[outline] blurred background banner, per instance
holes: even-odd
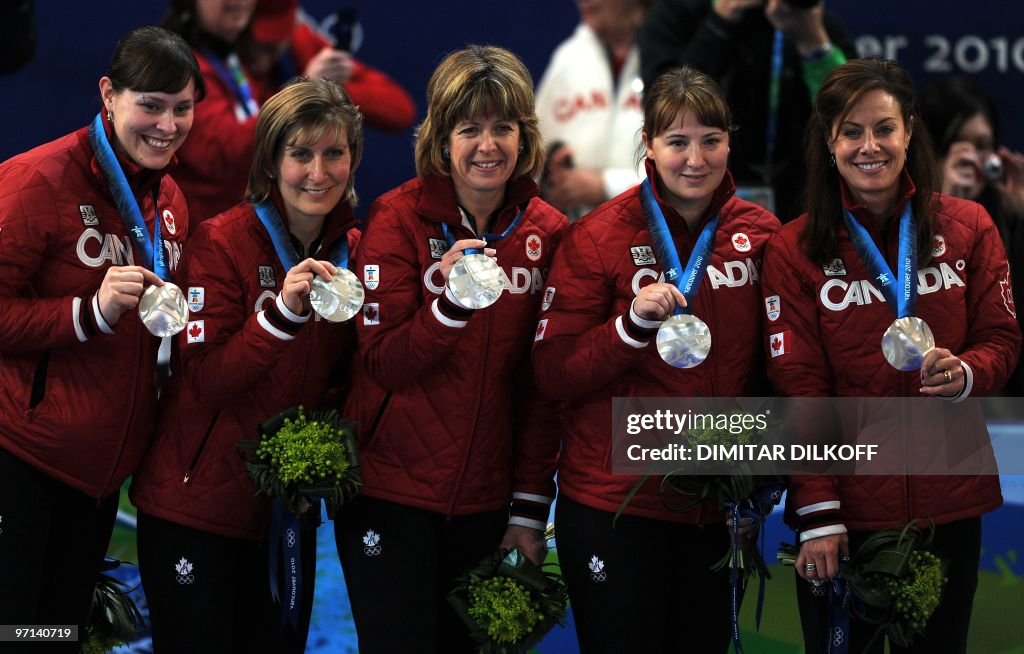
[[[933,79],[952,74],[971,74],[994,95],[1004,118],[1002,141],[1015,150],[1024,148],[1024,122],[1011,120],[1024,106],[1019,89],[1024,76],[1024,4],[938,0],[894,3],[877,0],[828,0],[829,9],[840,16],[856,40],[861,55],[893,56],[911,72],[919,89]],[[537,83],[555,46],[571,34],[579,19],[572,0],[523,0],[517,3],[453,1],[441,3],[305,1],[301,7],[319,21],[343,7],[355,8],[364,31],[359,58],[392,76],[410,92],[418,107],[418,123],[423,117],[426,81],[443,54],[471,43],[490,43],[511,49],[523,59]],[[38,41],[34,59],[19,72],[0,77],[0,117],[4,126],[0,147],[0,161],[84,125],[100,107],[97,82],[107,66],[116,38],[138,25],[158,22],[166,5],[160,2],[137,3],[126,0],[109,0],[100,13],[86,3],[36,2]],[[396,135],[386,135],[370,129],[367,133],[366,155],[357,180],[363,215],[372,198],[413,176],[412,130]]]

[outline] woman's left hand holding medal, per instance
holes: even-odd
[[[456,262],[466,256],[463,251],[467,249],[482,249],[484,254],[492,259],[496,259],[496,250],[492,248],[486,248],[486,240],[472,238],[455,241],[449,249],[442,257],[440,263],[440,272],[447,283],[452,269]]]
[[[106,272],[97,294],[97,302],[103,318],[109,326],[113,327],[124,313],[138,306],[141,297],[147,285],[164,286],[164,281],[152,271],[140,266],[111,266]]]
[[[963,390],[965,382],[965,372],[958,357],[952,354],[948,349],[935,347],[930,350],[925,354],[920,371],[921,384],[920,393],[927,396],[955,397]]]
[[[306,258],[288,271],[282,286],[282,300],[286,307],[296,315],[307,315],[312,309],[309,296],[312,291],[314,278],[319,277],[329,283],[337,271],[337,267],[328,261],[320,261],[310,258]]]
[[[686,306],[686,299],[676,286],[666,283],[655,283],[644,287],[633,301],[633,309],[637,316],[644,320],[655,321],[664,321],[673,315],[677,306]]]

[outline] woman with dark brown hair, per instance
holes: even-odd
[[[1015,364],[1021,339],[1014,313],[1008,265],[996,227],[981,205],[932,191],[934,158],[927,132],[921,124],[909,75],[890,60],[854,60],[832,71],[818,95],[808,132],[808,212],[779,231],[766,248],[762,279],[763,293],[777,301],[782,310],[768,317],[767,327],[786,345],[769,357],[769,376],[778,393],[789,396],[922,397],[935,399],[911,406],[916,420],[894,430],[892,438],[912,445],[924,423],[968,443],[987,436],[980,414],[955,413],[943,404],[988,394],[1001,387]],[[900,475],[800,476],[791,478],[786,516],[800,538],[796,574],[810,582],[823,582],[841,575],[840,561],[875,531],[936,523],[934,549],[950,563],[941,602],[910,652],[965,652],[979,558],[981,515],[999,506],[1002,500],[997,476]],[[797,581],[807,651],[826,652],[829,624],[808,583]],[[862,651],[873,634],[875,626],[853,619],[850,651]],[[882,652],[883,638],[874,645]]]

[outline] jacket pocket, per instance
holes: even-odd
[[[360,439],[360,445],[362,449],[369,449],[377,439],[380,432],[380,428],[392,398],[392,392],[388,391],[381,402],[368,428]]]
[[[220,415],[220,409],[213,416],[191,459],[183,477],[182,484],[189,485],[193,477],[202,455]]]
[[[34,372],[28,407],[29,412],[39,405],[45,397],[50,354],[48,349],[41,357],[38,362]]]

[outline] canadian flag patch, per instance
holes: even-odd
[[[362,308],[362,313],[364,326],[380,325],[379,303],[365,303]]]
[[[539,321],[536,329],[535,336],[535,341],[539,341],[543,339],[545,335],[548,319],[545,318]]]
[[[205,342],[205,321],[203,320],[189,322],[186,328],[187,344]]]
[[[772,334],[769,338],[769,343],[770,353],[772,357],[777,357],[787,353],[791,352],[791,335],[790,331],[785,331],[780,333]]]

